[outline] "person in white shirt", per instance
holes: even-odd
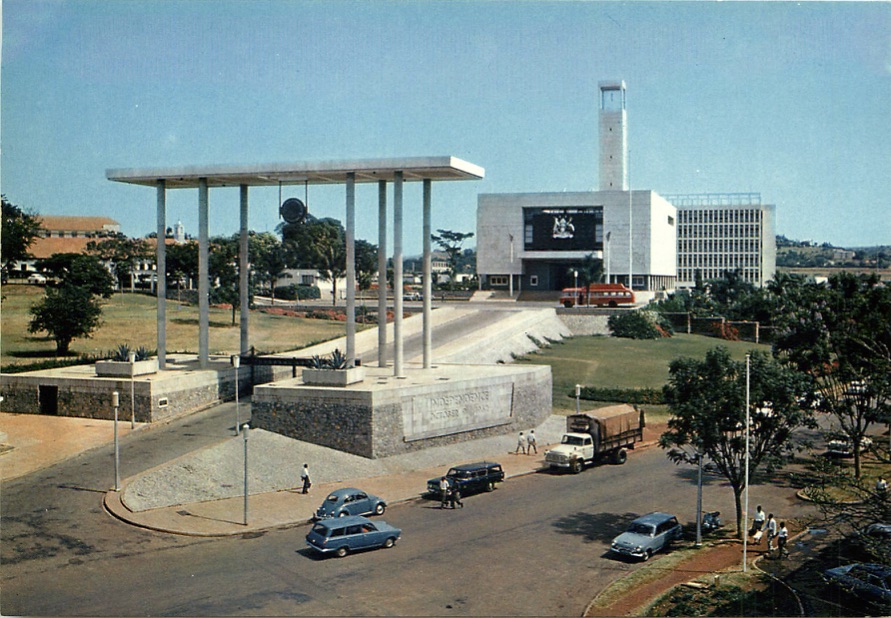
[[[527,454],[532,454],[533,449],[537,455],[536,438],[534,431],[535,430],[531,430],[527,436],[527,441],[528,445],[527,448]]]
[[[785,522],[781,522],[777,536],[778,542],[778,557],[781,559],[784,555],[788,556],[790,554],[786,548],[789,533],[787,528]]]
[[[752,527],[751,526],[750,535],[753,536],[753,541],[756,543],[760,543],[761,537],[758,533],[760,530],[763,533],[766,517],[761,505],[758,505],[754,516]]]
[[[769,553],[773,548],[772,544],[774,539],[777,535],[777,523],[772,513],[770,513],[767,518],[765,526],[767,530],[767,549]]]
[[[521,453],[526,454],[527,450],[527,439],[522,431],[519,433],[517,447],[515,453]]]

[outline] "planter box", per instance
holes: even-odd
[[[126,361],[98,361],[95,365],[96,375],[102,377],[131,377],[156,373],[158,372],[158,362],[157,358],[133,362],[132,364]]]
[[[304,384],[315,386],[323,386],[342,387],[364,381],[365,370],[363,366],[345,369],[322,369],[306,368],[303,370],[302,377]]]

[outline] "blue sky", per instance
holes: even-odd
[[[789,237],[850,246],[891,243],[891,2],[815,2],[350,2],[278,0],[3,0],[0,182],[5,196],[15,204],[45,214],[105,215],[119,220],[126,235],[142,236],[155,229],[155,191],[106,181],[105,169],[116,168],[453,155],[486,168],[484,181],[433,184],[433,227],[473,233],[478,193],[591,190],[598,188],[597,81],[622,78],[627,84],[632,187],[666,193],[755,192],[777,207],[777,231]],[[237,232],[238,190],[223,189],[210,191],[212,235]],[[377,241],[377,188],[370,185],[357,190],[357,237]],[[251,189],[251,227],[261,231],[276,228],[278,190]],[[406,186],[405,253],[421,251],[420,185]],[[309,187],[309,208],[314,215],[344,218],[344,188]],[[168,223],[181,219],[190,233],[197,229],[197,191],[168,191]],[[284,188],[284,196],[304,197],[302,188]]]

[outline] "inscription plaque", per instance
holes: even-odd
[[[513,382],[501,384],[492,384],[458,391],[426,394],[413,397],[408,405],[403,408],[403,415],[405,438],[408,441],[452,434],[505,424],[510,422],[512,410]]]

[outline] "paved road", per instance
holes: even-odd
[[[421,500],[389,508],[385,520],[404,528],[404,540],[396,548],[353,555],[345,559],[317,559],[304,548],[305,525],[237,538],[200,539],[155,533],[126,526],[101,511],[101,497],[112,481],[112,451],[104,448],[3,486],[0,612],[6,615],[341,615],[345,614],[428,615],[579,615],[590,598],[607,583],[637,565],[606,558],[606,545],[633,515],[660,508],[690,513],[695,496],[692,473],[669,464],[657,448],[634,453],[625,466],[602,466],[577,476],[542,474],[510,480],[493,493],[467,498],[465,510],[441,511]],[[187,420],[135,434],[123,444],[129,462],[127,476],[230,434],[232,406],[223,406]],[[713,479],[706,488],[707,504],[730,511],[730,492]]]

